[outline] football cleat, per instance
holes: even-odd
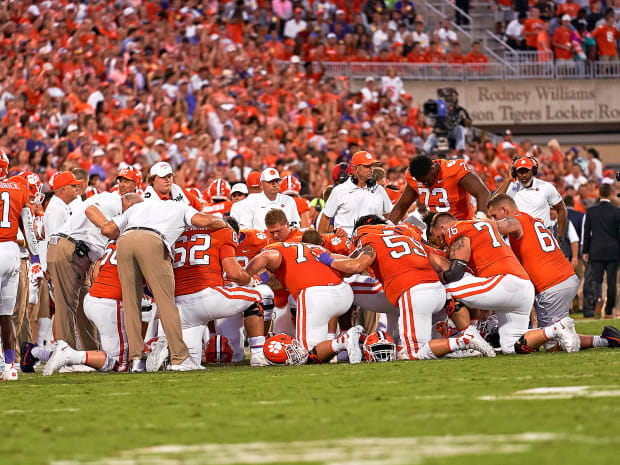
[[[353,364],[357,364],[361,362],[362,358],[362,352],[360,348],[359,340],[363,330],[363,327],[359,325],[353,327],[346,331],[346,337],[345,341],[347,353],[348,355],[349,363]]]
[[[159,371],[169,357],[169,353],[167,341],[163,336],[151,345],[151,351],[148,356],[146,360],[146,372],[155,372]]]
[[[601,337],[605,338],[608,342],[609,348],[615,348],[620,347],[620,330],[612,326],[605,326],[602,332]]]
[[[1,373],[2,378],[1,379],[5,381],[14,381],[18,380],[18,372],[13,362],[10,364],[5,364],[5,365]]]
[[[255,352],[250,354],[250,366],[254,367],[269,366],[270,364],[268,360],[267,360],[263,351],[258,351],[260,352]]]
[[[189,356],[179,364],[173,365],[169,365],[168,369],[171,371],[187,371],[206,370],[202,365],[198,364],[193,360],[191,356]]]
[[[214,335],[209,340],[205,347],[204,359],[207,364],[220,364],[231,363],[233,358],[233,350],[229,341],[226,337],[219,335]]]
[[[266,339],[263,349],[263,355],[268,364],[273,365],[301,365],[305,364],[308,358],[308,352],[302,344],[297,340],[286,334],[277,334]]]
[[[32,354],[32,349],[37,345],[29,342],[25,342],[21,346],[20,351],[21,355],[20,358],[20,368],[23,373],[31,373],[35,372],[34,366],[37,360]]]
[[[463,336],[468,342],[468,348],[473,349],[479,352],[486,357],[495,357],[496,354],[493,348],[488,342],[484,340],[475,326],[469,326],[464,332]]]
[[[388,362],[396,360],[396,346],[391,336],[383,331],[376,331],[367,336],[363,344],[363,350],[364,360],[368,362]]]
[[[144,373],[145,371],[145,364],[144,360],[137,358],[131,362],[130,371],[129,369],[130,373]]]
[[[49,376],[59,369],[65,367],[69,363],[69,359],[70,355],[73,350],[65,341],[59,339],[56,343],[51,355],[44,368],[43,376]]]
[[[567,352],[578,352],[580,348],[580,339],[575,330],[573,319],[567,316],[555,323],[556,334],[555,338],[562,349]]]

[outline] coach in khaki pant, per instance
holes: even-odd
[[[183,341],[179,313],[174,301],[175,287],[170,251],[177,239],[187,227],[218,229],[226,227],[226,222],[213,216],[200,213],[192,207],[176,201],[146,202],[140,201],[132,206],[125,203],[126,195],[123,199],[123,214],[113,219],[102,228],[102,232],[110,237],[118,237],[117,248],[118,271],[122,290],[125,327],[129,344],[129,357],[132,361],[131,371],[144,371],[143,353],[144,343],[141,332],[141,298],[143,294],[143,277],[153,293],[154,300],[157,304],[161,320],[171,354],[171,370],[186,371],[202,368],[193,362]]]

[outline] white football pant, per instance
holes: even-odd
[[[0,242],[0,315],[12,315],[15,307],[18,289],[20,274],[20,252],[19,247],[16,242]]]

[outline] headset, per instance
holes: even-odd
[[[533,157],[528,156],[526,157],[530,159],[533,161],[534,165],[532,168],[532,176],[536,176],[538,172],[538,163],[537,159]],[[513,160],[513,165],[511,170],[511,174],[514,180],[515,179],[517,178],[517,171],[515,167],[514,168],[514,163],[519,159],[522,157],[514,157]]]
[[[339,171],[336,180],[339,184],[345,183],[348,178],[350,173],[348,168],[349,168],[348,164],[346,162],[342,162],[338,165],[339,167]]]
[[[375,186],[376,184],[376,179],[374,173],[373,175],[372,173],[371,178],[366,181],[366,186],[367,188],[371,188]],[[356,175],[352,175],[351,178],[352,183],[356,185],[358,184],[358,179],[354,176]]]

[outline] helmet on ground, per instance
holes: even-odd
[[[232,346],[226,337],[219,335],[215,335],[211,337],[206,345],[204,356],[206,364],[223,364],[232,362],[233,354]]]
[[[308,358],[308,352],[299,341],[286,334],[277,334],[267,339],[263,347],[264,355],[270,365],[300,365],[305,364]]]
[[[376,331],[367,336],[363,346],[364,359],[368,362],[385,362],[394,361],[396,358],[396,346],[391,336],[383,331]]]

